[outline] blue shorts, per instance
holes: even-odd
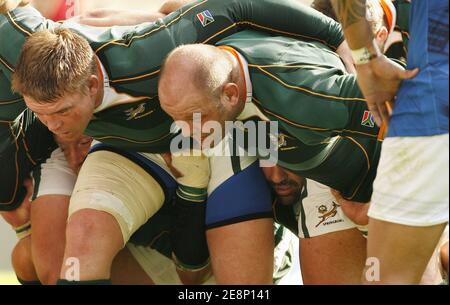
[[[206,228],[210,229],[255,219],[268,218],[273,218],[272,197],[270,188],[259,165],[259,161],[257,161],[229,178],[219,185],[208,197],[206,215]],[[163,229],[170,232],[170,225],[172,221],[170,210],[171,205],[176,195],[176,180],[156,164],[138,153],[127,151],[103,144],[97,144],[91,149],[91,153],[98,150],[107,150],[122,155],[137,164],[145,170],[154,178],[158,181],[164,191],[166,200],[161,210],[150,219],[147,229],[143,228],[137,231],[131,239],[133,242],[142,245],[150,239],[140,234],[147,231],[151,228],[150,222],[158,223],[158,229],[161,233],[161,222],[154,220],[159,218],[167,221],[167,226]]]
[[[407,69],[420,68],[420,74],[413,79],[404,81],[398,93],[396,103],[389,130],[388,137],[407,137],[430,136],[449,133],[449,91],[448,87],[449,75],[449,5],[447,0],[413,0],[411,9],[410,24],[411,39],[409,44],[408,63]]]
[[[232,176],[211,193],[208,198],[206,217],[206,228],[210,229],[250,220],[273,217],[271,190],[259,165],[259,161],[257,161],[240,172]]]

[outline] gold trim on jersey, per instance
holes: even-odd
[[[320,42],[334,50],[336,50],[336,47],[329,44],[326,41],[313,37],[296,33],[293,33],[272,28],[256,24],[249,21],[241,21],[232,24],[214,34],[202,42],[202,43],[206,44],[211,40],[229,30],[238,26],[246,25],[284,35],[295,37],[300,37]],[[127,47],[129,47],[132,41],[136,39],[140,39],[152,34],[156,32],[169,27],[180,20],[184,15],[193,9],[208,2],[208,0],[204,0],[206,1],[201,2],[182,13],[175,19],[166,25],[162,25],[159,27],[141,35],[135,36],[130,39],[129,43],[121,43],[117,41],[124,39],[119,39],[110,41],[102,45],[95,50],[96,55],[100,51],[107,46],[112,44]],[[117,82],[128,81],[140,79],[158,74],[160,70],[154,72],[130,78],[122,79],[111,81],[112,83]]]
[[[236,25],[249,25],[253,27],[257,28],[274,32],[279,34],[291,36],[296,37],[307,38],[305,39],[317,41],[327,46],[333,50],[337,49],[335,46],[329,45],[326,41],[313,37],[301,34],[288,32],[287,31],[279,30],[265,26],[263,26],[247,21],[241,21],[236,23]]]
[[[134,140],[127,138],[117,136],[109,135],[100,137],[94,136],[96,140],[100,141],[108,139],[114,139],[121,140],[132,143],[139,144],[149,144],[157,142],[162,140],[170,136],[171,134],[172,133],[168,133],[168,134],[158,139],[149,141],[140,141]]]
[[[249,64],[249,67],[255,68],[259,70],[284,86],[290,89],[294,89],[299,91],[303,91],[315,96],[323,97],[336,100],[353,101],[366,102],[366,100],[362,98],[348,98],[329,95],[324,94],[315,92],[311,90],[297,86],[290,85],[271,73],[265,70],[262,66]],[[289,68],[292,66],[285,66],[281,65],[278,67]]]
[[[4,105],[13,104],[21,101],[22,100],[24,99],[22,98],[18,98],[13,100],[9,100],[1,101],[0,99],[0,105]]]
[[[369,155],[364,147],[357,141],[353,138],[347,136],[343,138],[346,138],[350,140],[358,146],[363,152],[365,156],[367,162],[367,166],[368,168],[365,175],[364,176],[352,195],[348,198],[345,198],[350,200],[355,197],[356,193],[358,192],[366,177],[369,172],[370,172],[371,166]]]
[[[284,152],[287,151],[291,151],[299,148],[297,147],[299,146],[296,146],[292,147],[284,147],[286,148],[280,147],[279,150]]]
[[[9,13],[8,11],[7,16],[8,18],[6,19],[9,19],[15,28],[16,28],[20,31],[29,36],[30,36],[33,34],[29,32],[23,28],[18,24],[16,22],[12,16],[10,11]]]
[[[250,65],[248,66],[263,68],[263,69],[270,68],[288,68],[303,69],[310,68],[327,70],[330,68],[316,65],[296,65],[293,63],[294,64],[276,65]]]
[[[29,152],[29,148],[26,141],[25,140],[26,137],[24,133],[23,129],[22,127],[20,133],[22,134],[23,138],[22,137],[22,142],[24,145],[25,151],[28,158],[35,167],[37,164],[31,156]]]
[[[342,133],[345,132],[367,136],[373,138],[377,138],[378,136],[379,135],[375,135],[353,130],[344,129],[340,130],[330,129],[315,127],[308,126],[299,124],[272,112],[270,110],[264,109],[264,112],[268,113],[268,114],[273,116],[282,121],[296,127],[304,129],[318,131],[325,132],[329,131],[330,132]],[[253,101],[262,106],[262,103],[255,98],[253,96]]]
[[[19,181],[18,183],[19,175],[18,154],[19,148],[17,141],[17,137],[14,133],[13,129],[12,128],[10,123],[9,126],[12,135],[13,135],[16,148],[15,158],[16,174],[16,184],[14,192],[12,197],[10,201],[8,202],[0,202],[0,204],[5,205],[11,204],[16,196],[18,189]]]
[[[9,71],[13,73],[15,71],[14,68],[11,67],[5,60],[0,57],[0,63],[2,63]]]
[[[335,130],[329,129],[314,127],[312,127],[300,124],[290,121],[290,120],[283,117],[270,111],[271,110],[264,109],[264,112],[268,113],[268,114],[273,116],[279,119],[280,120],[285,122],[296,127],[297,127],[310,130],[319,131],[333,131]],[[254,97],[253,96],[253,101],[262,106],[262,103]]]

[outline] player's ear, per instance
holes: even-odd
[[[389,33],[388,29],[384,26],[383,25],[377,33],[376,34],[376,38],[378,42],[379,40],[379,44],[384,45],[385,45],[386,41],[387,41],[389,34]]]
[[[103,83],[102,81],[101,83],[97,75],[90,75],[88,81],[88,87],[89,95],[92,96],[96,96],[100,88],[100,84],[101,86]]]
[[[239,103],[239,88],[237,84],[235,83],[228,83],[224,85],[222,93],[223,102],[224,102],[226,106],[233,107],[237,106]]]

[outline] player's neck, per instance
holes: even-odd
[[[236,78],[234,82],[238,85],[239,91],[239,102],[243,104],[244,105],[246,101],[247,93],[247,87],[243,63],[240,61],[238,53],[235,50],[228,47],[222,47],[222,48],[228,56],[229,60],[231,60],[233,68],[233,72],[232,73]]]

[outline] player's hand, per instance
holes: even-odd
[[[22,203],[16,210],[8,212],[0,212],[1,215],[8,224],[15,228],[19,227],[25,224],[30,221],[30,215],[31,203],[30,199],[32,195],[33,191],[33,185],[31,179],[26,179],[24,182],[24,186],[26,187],[27,193]]]
[[[356,74],[356,70],[352,56],[351,51],[346,41],[345,41],[337,48],[336,52],[340,57],[342,60],[346,68],[348,73],[355,74]]]
[[[358,83],[363,94],[367,101],[368,107],[374,117],[376,124],[381,127],[383,123],[387,125],[389,124],[390,113],[388,103],[394,102],[396,95],[403,80],[414,78],[418,73],[420,69],[406,70],[396,63],[390,60],[384,55],[371,60],[368,64],[360,65],[356,66]]]
[[[368,211],[371,203],[363,203],[350,201],[343,198],[339,192],[335,190],[331,190],[331,192],[347,217],[354,223],[360,226],[365,226],[369,223]]]

